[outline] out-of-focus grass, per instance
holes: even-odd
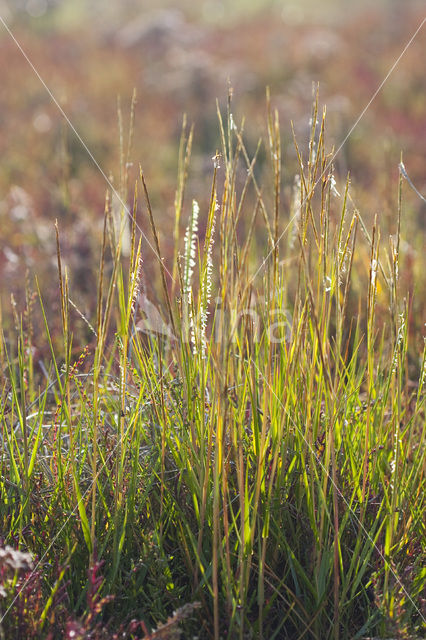
[[[334,15],[316,15],[308,4],[297,5],[304,11],[301,22],[292,11],[293,3],[264,3],[255,16],[234,6],[237,18],[230,20],[227,3],[222,3],[223,19],[215,24],[209,23],[200,8],[191,12],[184,2],[177,7],[144,4],[144,13],[133,3],[110,5],[66,2],[39,19],[20,13],[11,24],[16,36],[107,175],[118,175],[118,126],[116,96],[121,95],[123,113],[127,114],[133,86],[137,91],[132,180],[136,177],[139,161],[150,178],[153,201],[161,213],[160,232],[174,221],[170,206],[179,133],[184,111],[196,128],[190,193],[202,200],[211,156],[217,147],[214,100],[225,95],[229,77],[238,98],[237,117],[247,116],[247,142],[254,150],[259,131],[263,131],[264,86],[269,84],[283,123],[293,121],[299,141],[308,140],[312,82],[320,81],[322,101],[327,104],[330,143],[339,146],[422,17],[416,3],[381,3],[346,12],[337,6]],[[1,64],[0,179],[0,210],[3,246],[0,258],[3,303],[11,291],[22,300],[21,273],[34,267],[43,281],[52,281],[55,261],[53,223],[59,217],[66,233],[65,260],[69,263],[79,303],[89,315],[93,310],[91,290],[94,284],[94,248],[100,239],[105,182],[4,29],[0,33]],[[391,181],[395,180],[401,149],[410,175],[422,189],[424,157],[423,136],[426,126],[423,70],[424,32],[412,45],[335,160],[335,171],[343,180],[349,168],[356,183],[358,202],[364,206],[370,221],[376,211],[390,234],[392,210]],[[424,230],[422,205],[411,193],[406,200],[407,255],[421,249]],[[290,135],[283,138],[284,200],[288,206],[297,160]],[[166,255],[171,255],[172,244],[164,237]],[[424,316],[424,307],[418,309],[418,317]]]

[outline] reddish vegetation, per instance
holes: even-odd
[[[132,21],[106,33],[91,25],[69,33],[32,29],[22,24],[13,25],[14,34],[107,176],[113,175],[118,185],[119,165],[119,140],[116,96],[121,95],[126,140],[130,99],[133,86],[138,92],[130,184],[136,178],[139,161],[145,169],[166,255],[169,232],[172,228],[177,148],[183,112],[195,126],[195,151],[193,156],[191,190],[197,196],[210,179],[211,156],[220,144],[215,107],[216,96],[224,107],[229,77],[234,89],[235,118],[247,117],[246,135],[253,148],[258,136],[265,134],[265,85],[269,85],[281,119],[284,153],[284,180],[290,187],[296,168],[290,124],[291,119],[302,150],[306,146],[313,82],[320,82],[320,102],[327,105],[329,146],[338,148],[420,22],[423,15],[407,8],[402,16],[393,11],[372,10],[333,24],[290,24],[285,16],[267,14],[227,27],[190,22],[177,9],[156,13],[151,18]],[[54,289],[43,285],[55,279],[54,219],[59,220],[65,258],[72,276],[74,295],[85,312],[91,312],[106,182],[11,38],[4,32],[0,41],[1,70],[0,119],[0,210],[3,244],[0,259],[3,298],[12,291],[19,299],[22,295],[22,275],[26,269],[39,274],[44,294],[49,298]],[[378,211],[384,238],[395,231],[397,168],[401,150],[411,177],[422,190],[424,177],[424,137],[426,132],[425,87],[423,80],[423,56],[426,34],[422,30],[337,156],[335,163],[338,178],[343,181],[350,170],[359,206],[368,220]],[[415,251],[422,249],[422,204],[412,193],[407,197],[402,234],[407,241],[406,260],[410,262]],[[289,215],[286,202],[282,219]]]

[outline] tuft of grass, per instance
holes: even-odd
[[[1,521],[3,543],[32,552],[35,563],[15,570],[0,568],[2,595],[1,632],[5,638],[16,632],[19,615],[28,637],[52,637],[61,628],[66,637],[139,638],[232,638],[346,639],[375,635],[408,638],[420,634],[425,614],[424,526],[425,462],[424,429],[425,350],[420,356],[410,344],[412,302],[404,288],[400,259],[402,188],[400,181],[395,218],[395,235],[386,253],[377,217],[370,231],[355,203],[349,178],[337,191],[331,153],[327,151],[325,117],[314,100],[310,138],[306,151],[294,140],[299,165],[292,203],[283,191],[280,125],[268,95],[266,137],[252,155],[245,142],[243,127],[234,123],[231,92],[225,115],[218,109],[221,148],[214,157],[210,195],[205,209],[185,197],[193,134],[184,121],[175,202],[174,263],[167,266],[160,250],[165,231],[157,228],[144,172],[135,190],[132,213],[123,207],[118,234],[111,207],[112,193],[107,194],[98,275],[96,318],[86,320],[95,337],[91,345],[74,346],[68,274],[62,263],[60,229],[56,227],[62,343],[51,336],[40,292],[37,297],[51,355],[37,374],[33,357],[35,337],[31,331],[34,297],[28,292],[25,312],[15,317],[16,335],[1,335]],[[156,285],[145,281],[143,263],[147,258],[137,216],[141,188],[159,272],[158,304],[149,299]],[[126,199],[128,154],[122,150],[121,197]],[[130,257],[123,257],[122,237],[130,227]],[[261,147],[263,167],[256,167]]]

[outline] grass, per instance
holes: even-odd
[[[394,232],[388,249],[381,238],[378,220],[369,229],[354,201],[350,180],[337,191],[325,138],[325,119],[314,102],[310,144],[305,152],[295,143],[300,167],[291,204],[284,207],[279,117],[268,100],[267,136],[253,156],[245,146],[243,128],[233,121],[231,95],[225,116],[218,110],[221,151],[214,157],[209,205],[202,211],[185,197],[193,134],[183,127],[175,203],[174,264],[166,265],[143,171],[135,188],[133,213],[121,209],[121,232],[117,233],[107,193],[98,275],[96,319],[87,319],[93,339],[89,345],[75,345],[69,276],[62,260],[60,227],[56,225],[62,339],[51,335],[41,294],[28,289],[23,314],[14,309],[15,331],[1,337],[1,525],[3,549],[0,558],[2,638],[177,638],[234,638],[349,639],[377,637],[420,637],[425,617],[424,520],[425,459],[424,428],[425,352],[418,353],[419,336],[410,335],[412,307],[401,262],[402,176],[395,208]],[[143,245],[137,211],[141,201],[150,223],[152,248],[158,262],[155,282],[145,282]],[[39,340],[48,343],[51,358],[40,363],[33,358]],[[130,225],[130,258],[122,258],[122,240],[126,223]],[[123,202],[129,189],[124,159],[119,190]],[[33,335],[34,316],[43,318],[45,337]],[[159,302],[154,306],[147,296],[155,290]]]

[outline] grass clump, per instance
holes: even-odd
[[[34,363],[32,326],[33,301],[15,322],[18,337],[2,335],[1,429],[2,635],[9,638],[25,620],[25,637],[135,638],[230,638],[364,638],[374,635],[408,638],[420,634],[424,617],[424,442],[425,357],[410,346],[410,300],[403,290],[404,278],[400,265],[401,196],[396,210],[395,231],[389,250],[384,249],[377,218],[369,229],[354,203],[349,180],[338,193],[325,143],[325,120],[314,103],[307,158],[297,144],[298,174],[291,203],[282,193],[280,124],[268,101],[267,136],[261,166],[257,166],[258,151],[251,157],[232,115],[230,97],[225,121],[219,113],[221,151],[214,156],[210,196],[203,207],[185,198],[193,132],[183,131],[175,206],[174,263],[166,265],[144,174],[136,188],[132,214],[123,205],[121,234],[115,230],[108,193],[100,260],[96,319],[90,319],[93,342],[86,347],[74,346],[68,275],[61,259],[61,238],[56,228],[63,345],[50,332],[40,294],[38,298],[50,353],[49,361]],[[141,189],[159,272],[158,305],[151,301],[156,285],[145,282],[143,264],[151,249],[144,251],[137,218]],[[4,558],[18,554],[17,547],[33,555],[14,570]],[[130,225],[130,258],[122,259],[121,243],[126,223]],[[128,189],[123,168],[122,201]],[[186,216],[186,236],[180,232]]]

